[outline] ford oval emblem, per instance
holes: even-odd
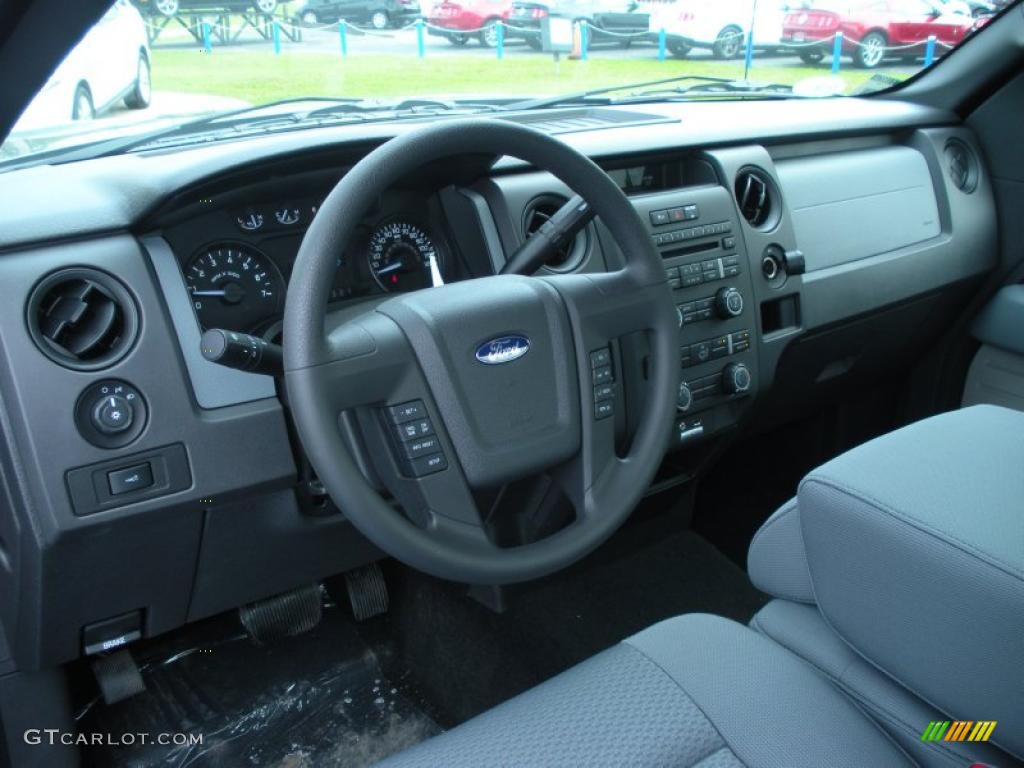
[[[481,344],[476,350],[475,357],[481,363],[488,365],[497,365],[512,362],[522,357],[529,351],[531,344],[527,337],[520,335],[510,335],[492,339]]]

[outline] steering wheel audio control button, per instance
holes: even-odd
[[[595,403],[594,409],[595,419],[601,419],[609,417],[614,414],[614,400],[607,400],[601,402]]]
[[[596,370],[610,365],[611,361],[610,351],[607,347],[590,352],[591,367]]]
[[[614,383],[606,383],[608,384],[599,385],[594,387],[594,398],[595,402],[614,399],[615,388]]]
[[[602,367],[596,368],[593,372],[593,382],[595,386],[609,383],[615,380],[610,366],[606,365]]]

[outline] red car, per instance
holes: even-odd
[[[937,44],[935,52],[937,57],[959,42],[969,33],[986,22],[988,18],[976,19],[963,12],[960,4],[947,4],[925,0],[871,0],[864,2],[822,4],[815,7],[791,12],[785,16],[782,43],[791,45],[806,63],[816,63],[832,53],[836,31],[843,33],[843,54],[851,56],[858,67],[876,68],[888,55],[914,59],[923,53],[929,36],[935,36]],[[806,46],[811,41],[821,41],[820,46]]]
[[[493,48],[497,43],[497,35],[496,24],[498,20],[507,21],[512,8],[512,0],[465,0],[461,2],[443,0],[434,6],[427,20],[429,34],[445,37],[454,45],[463,46],[473,37],[477,38],[483,46]]]

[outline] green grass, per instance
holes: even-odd
[[[322,53],[286,52],[276,56],[268,51],[244,51],[227,48],[206,55],[196,50],[153,50],[154,87],[159,90],[202,93],[238,98],[255,104],[299,96],[349,97],[545,95],[689,74],[743,78],[743,61],[676,60],[658,61],[653,47],[649,59],[602,59],[596,50],[588,61],[563,60],[557,66],[550,56],[509,50],[504,60],[429,52],[423,61],[413,55],[403,56],[351,54],[347,57]],[[828,67],[803,67],[767,59],[755,60],[750,79],[790,84],[805,78],[829,76]],[[872,75],[852,69],[840,73],[848,93]]]

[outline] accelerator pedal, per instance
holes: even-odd
[[[256,643],[261,644],[280,638],[295,636],[311,630],[319,624],[322,616],[322,592],[319,584],[309,584],[238,608],[241,623]]]
[[[90,664],[105,704],[111,705],[129,698],[145,691],[146,687],[140,671],[129,649],[122,649],[111,654],[96,657]]]
[[[365,566],[349,571],[344,574],[349,598],[355,620],[360,622],[387,612],[389,604],[388,591],[382,570],[376,561]]]

